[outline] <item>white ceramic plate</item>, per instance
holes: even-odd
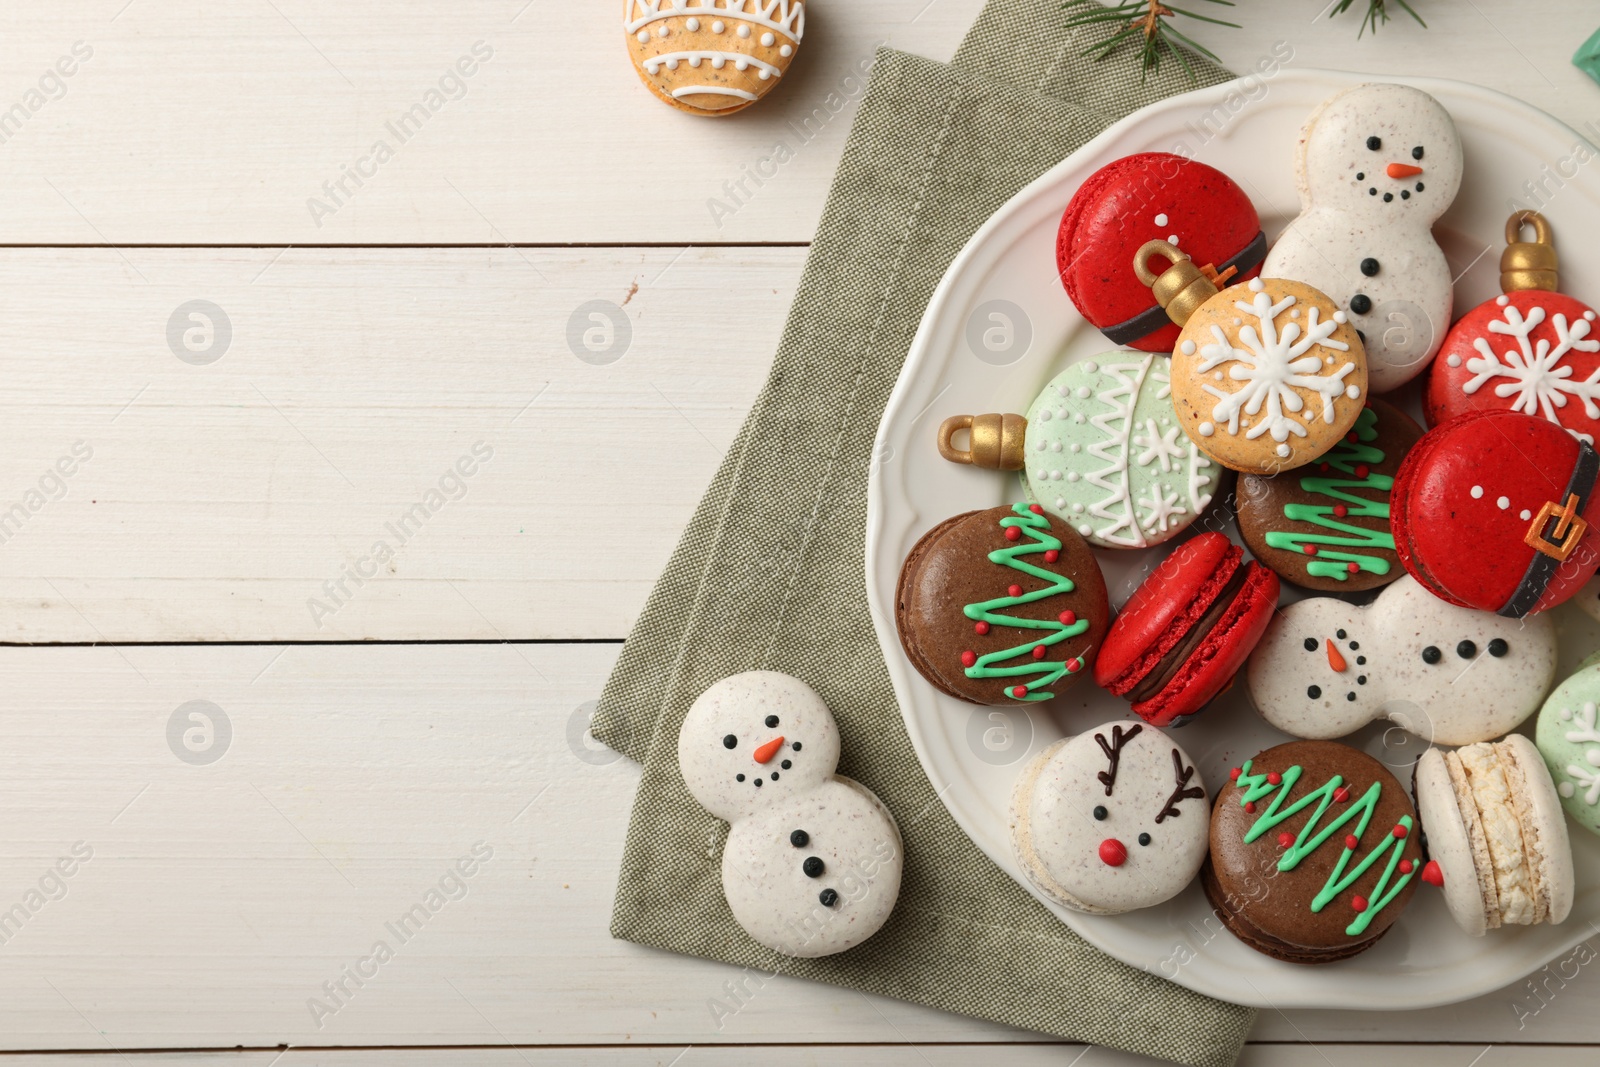
[[[881,423],[870,484],[866,550],[868,599],[896,693],[920,760],[958,823],[986,853],[1025,886],[1009,850],[1006,809],[1010,790],[1027,759],[1059,737],[1132,714],[1124,702],[1084,681],[1047,706],[975,707],[937,693],[907,662],[898,643],[892,611],[901,561],[924,531],[950,515],[1022,499],[1016,477],[948,464],[935,451],[934,432],[943,418],[957,413],[1024,412],[1039,389],[1066,364],[1113,348],[1074,309],[1056,278],[1054,245],[1059,217],[1081,181],[1104,164],[1129,153],[1157,150],[1189,154],[1226,172],[1247,189],[1271,239],[1297,214],[1292,155],[1301,123],[1319,101],[1343,87],[1375,79],[1337,72],[1283,70],[1270,79],[1249,78],[1167,99],[1120,121],[1019,193],[987,222],[954,261],[928,308]],[[1212,995],[1262,1007],[1409,1009],[1458,1001],[1504,987],[1591,936],[1600,917],[1600,838],[1573,827],[1579,887],[1572,915],[1562,926],[1501,929],[1474,940],[1451,921],[1439,893],[1420,885],[1409,909],[1374,948],[1349,961],[1308,968],[1274,961],[1246,947],[1220,926],[1197,883],[1169,904],[1110,919],[1051,908],[1090,942],[1126,962]],[[1435,231],[1457,274],[1457,313],[1498,294],[1498,258],[1506,216],[1516,206],[1538,207],[1550,218],[1563,256],[1562,288],[1581,298],[1600,301],[1600,261],[1582,251],[1600,228],[1600,169],[1572,161],[1579,134],[1525,103],[1475,86],[1451,81],[1398,79],[1435,95],[1452,113],[1464,141],[1466,167],[1462,191]],[[1213,792],[1236,762],[1286,738],[1255,715],[1240,684],[1177,734]],[[1405,782],[1423,743],[1404,732],[1373,727],[1346,740],[1382,758]],[[1165,549],[1098,553],[1115,604],[1120,605]],[[1556,610],[1563,634],[1563,672],[1600,644],[1600,627],[1569,606]],[[1011,349],[980,358],[968,335],[997,327],[990,341],[1004,347],[1009,322]],[[1526,183],[1543,184],[1536,201]]]

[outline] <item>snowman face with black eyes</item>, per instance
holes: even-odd
[[[1462,170],[1462,151],[1458,133],[1447,111],[1430,95],[1399,84],[1369,84],[1356,87],[1329,99],[1313,117],[1301,149],[1300,181],[1305,205],[1363,212],[1390,223],[1405,220],[1430,225],[1449,207],[1459,188]]]
[[[788,675],[765,671],[740,674],[716,683],[694,702],[679,733],[679,763],[689,790],[708,811],[730,822],[777,800],[816,788],[833,776],[840,753],[840,737],[832,715],[819,696],[804,683]]]
[[[1209,809],[1202,781],[1187,755],[1154,726],[1129,720],[1106,725],[1056,744],[1034,760],[1019,782],[1011,801],[1012,849],[1029,880],[1044,893],[1068,908],[1094,914],[1115,914],[1157,904],[1179,893],[1192,879],[1204,857],[1209,833]]]
[[[1385,718],[1418,735],[1441,744],[1460,745],[1500,737],[1537,710],[1554,676],[1556,653],[1555,629],[1545,614],[1519,620],[1452,605],[1436,598],[1408,575],[1389,585],[1371,606],[1359,608],[1332,597],[1305,599],[1280,611],[1252,655],[1247,672],[1249,692],[1262,717],[1291,735],[1311,740],[1343,737],[1371,721]]]

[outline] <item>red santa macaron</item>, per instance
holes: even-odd
[[[1129,267],[1140,247],[1152,240],[1165,240],[1235,284],[1255,277],[1268,249],[1256,209],[1235,181],[1214,168],[1174,154],[1153,152],[1132,155],[1113,161],[1091,175],[1075,193],[1062,216],[1057,241],[1057,264],[1061,281],[1077,310],[1115,344],[1150,352],[1170,352],[1180,331]]]
[[[1546,419],[1504,410],[1471,411],[1426,433],[1408,455],[1397,474],[1391,497],[1391,522],[1397,553],[1406,570],[1438,597],[1458,605],[1518,617],[1545,610],[1573,596],[1600,566],[1600,502],[1594,492],[1600,461],[1593,447]]]

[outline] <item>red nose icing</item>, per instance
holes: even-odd
[[[1430,860],[1424,867],[1421,877],[1424,882],[1437,887],[1442,887],[1444,882],[1442,870],[1436,860]]]
[[[1121,866],[1126,860],[1128,853],[1125,845],[1117,839],[1109,838],[1101,842],[1098,851],[1100,859],[1107,865],[1115,867]]]
[[[1387,164],[1386,172],[1389,177],[1399,179],[1410,177],[1423,173],[1422,168],[1411,165],[1396,163]]]
[[[766,764],[773,758],[782,746],[785,739],[782,735],[761,745],[754,750],[753,756],[755,761],[760,764]]]

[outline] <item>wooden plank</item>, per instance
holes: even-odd
[[[886,0],[822,5],[812,14],[802,55],[782,86],[761,106],[730,120],[702,120],[667,109],[639,86],[626,58],[614,2],[579,17],[524,0],[470,0],[443,8],[426,0],[357,0],[333,6],[298,0],[222,8],[196,0],[67,0],[47,5],[8,5],[0,14],[0,110],[35,98],[40,105],[0,143],[0,240],[23,243],[325,243],[806,241],[812,232],[862,86],[861,69],[880,42],[938,59],[949,58],[983,0]],[[1283,40],[1294,49],[1293,65],[1468,78],[1525,98],[1577,126],[1590,118],[1593,87],[1568,61],[1572,48],[1595,28],[1589,0],[1548,0],[1532,30],[1517,0],[1431,5],[1426,31],[1401,16],[1357,42],[1357,14],[1327,19],[1326,0],[1284,0],[1240,30],[1189,28],[1230,66],[1244,72]],[[493,52],[472,77],[452,82],[421,131],[402,142],[387,125],[428,93],[474,45]],[[38,84],[77,43],[93,52],[69,78]],[[394,153],[381,165],[368,161],[378,140]],[[358,187],[344,175],[358,166],[370,173]],[[779,141],[792,158],[772,164]],[[313,213],[313,198],[336,210]]]
[[[4,641],[614,638],[624,635],[763,381],[804,256],[804,249],[56,250],[0,248],[0,311],[9,341],[0,353],[0,614]],[[195,299],[222,310],[191,312]]]
[[[729,967],[613,941],[606,928],[637,769],[583,738],[587,708],[616,652],[608,645],[0,648],[0,749],[8,760],[0,784],[0,918],[25,908],[0,928],[0,1049],[55,1049],[455,1044],[618,1045],[716,1044],[1034,1042],[1038,1035],[781,976],[760,982]],[[1522,1030],[1507,1004],[1517,989],[1433,1013],[1265,1015],[1257,1036],[1301,1040],[1592,1041],[1596,968],[1583,967]],[[421,927],[390,928],[433,889],[444,895]],[[469,878],[449,875],[476,847],[481,857]],[[371,963],[379,940],[393,956]],[[51,875],[64,857],[71,876]],[[346,973],[368,970],[359,987]]]

